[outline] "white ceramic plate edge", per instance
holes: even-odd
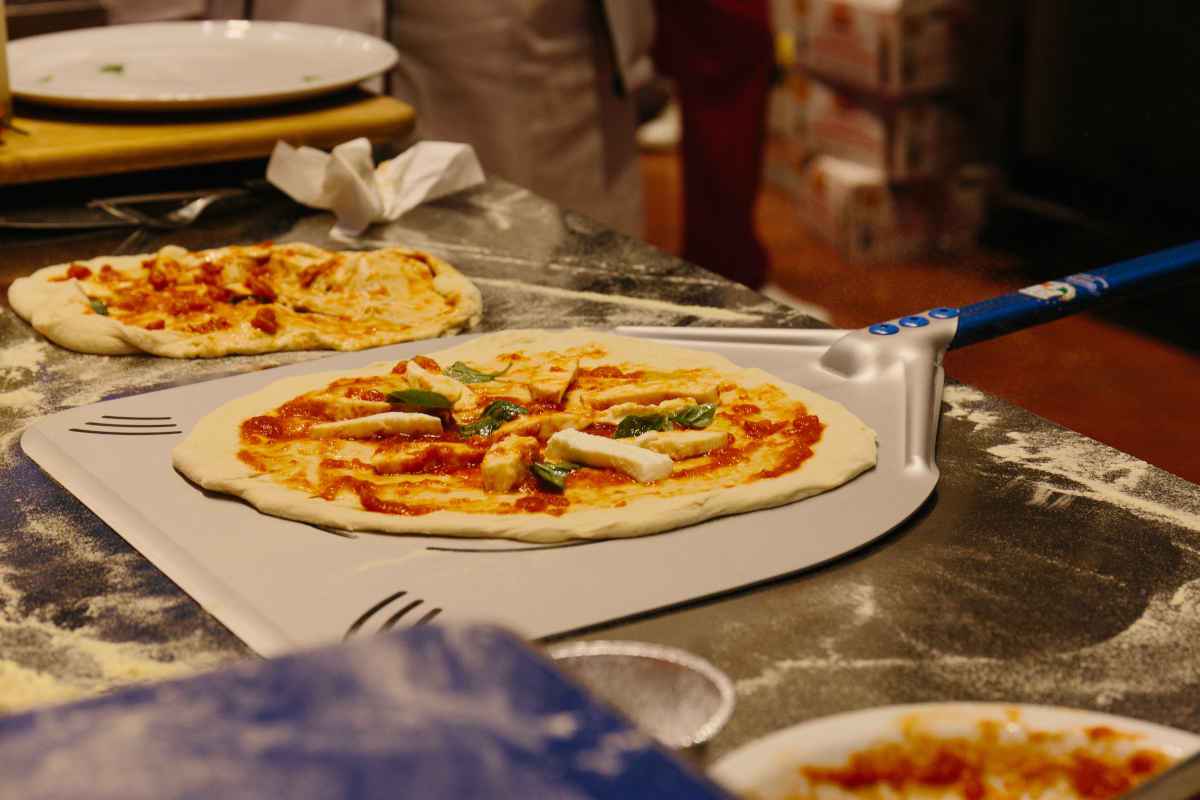
[[[1100,726],[1143,737],[1143,742],[1179,759],[1200,749],[1200,736],[1182,730],[1123,716],[1066,707],[986,702],[948,702],[900,705],[872,708],[809,720],[775,732],[746,744],[722,757],[710,767],[709,776],[735,793],[758,792],[778,784],[781,774],[804,764],[840,764],[853,752],[899,735],[898,720],[918,715],[925,719],[946,719],[953,722],[972,723],[987,719],[1004,721],[1012,710],[1018,712],[1020,724],[1034,729],[1055,731]],[[776,796],[768,791],[764,798]]]
[[[385,72],[393,67],[398,59],[396,48],[386,41],[360,32],[304,23],[264,21],[205,20],[201,21],[141,23],[57,32],[24,38],[9,44],[11,92],[20,100],[59,107],[107,110],[150,111],[182,111],[239,108],[276,104],[333,93],[348,88]],[[40,85],[16,66],[27,50],[71,48],[76,41],[94,46],[94,41],[131,35],[140,31],[169,30],[202,39],[213,34],[206,31],[239,23],[256,36],[265,37],[276,34],[306,37],[337,37],[366,44],[373,51],[350,73],[297,86],[281,83],[278,89],[240,91],[236,88],[215,88],[208,92],[174,94],[137,89],[135,84],[131,91],[102,94],[60,88]],[[245,39],[252,46],[257,40]]]

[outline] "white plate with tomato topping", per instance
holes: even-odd
[[[756,740],[721,758],[712,768],[711,776],[737,794],[759,800],[835,800],[863,798],[963,798],[967,800],[999,800],[1007,797],[1100,800],[1116,797],[1200,748],[1200,737],[1181,730],[1121,716],[1059,707],[992,703],[931,703],[873,708],[807,721]]]

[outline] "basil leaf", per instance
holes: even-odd
[[[531,465],[531,472],[541,481],[551,487],[560,490],[564,490],[566,477],[572,472],[579,468],[578,465],[567,463],[536,462]]]
[[[668,421],[666,416],[660,414],[640,416],[634,415],[627,416],[620,421],[612,438],[625,438],[634,437],[649,431],[662,431],[668,428]]]
[[[484,416],[472,423],[459,426],[459,433],[463,436],[488,436],[500,427],[505,421],[494,417],[488,417]]]
[[[489,404],[475,422],[459,426],[459,433],[464,436],[485,436],[489,435],[499,428],[503,423],[529,413],[528,409],[516,403],[505,400],[496,400]]]
[[[514,419],[518,416],[529,414],[530,410],[514,402],[506,400],[496,400],[489,404],[483,411],[483,416],[500,418],[503,421],[509,421]]]
[[[123,75],[125,67],[124,64],[118,63],[103,64],[97,69],[101,73],[106,73],[119,75]]]
[[[433,392],[414,389],[389,392],[386,399],[388,403],[428,408],[452,408],[452,402],[443,395]]]
[[[476,370],[460,361],[456,361],[445,371],[446,375],[455,379],[464,384],[469,384],[489,382],[511,370],[511,363],[502,371],[494,373],[488,373]]]
[[[714,420],[717,405],[712,403],[705,403],[684,408],[668,417],[671,422],[683,428],[700,429],[709,426]]]
[[[97,315],[109,316],[107,305],[103,301],[92,299],[88,301],[90,306]]]

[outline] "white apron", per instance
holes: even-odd
[[[505,178],[625,233],[640,235],[643,222],[640,177],[635,141],[635,111],[630,90],[650,75],[648,52],[653,34],[652,4],[643,0],[392,0],[391,39],[401,54],[392,91],[417,109],[417,134],[422,138],[470,142],[475,148],[487,173]],[[352,28],[377,35],[383,34],[381,2],[319,2],[315,0],[256,0],[253,13],[257,19],[286,19]],[[237,16],[242,4],[237,0],[216,0],[209,6],[214,15]]]

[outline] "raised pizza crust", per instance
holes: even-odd
[[[334,380],[348,376],[388,375],[395,362],[377,363],[353,372],[325,372],[284,379],[248,396],[227,403],[204,417],[173,453],[173,463],[180,472],[203,488],[240,496],[265,513],[338,529],[465,537],[500,537],[536,542],[631,537],[663,531],[730,514],[777,506],[823,492],[845,483],[876,464],[876,437],[872,430],[840,404],[757,369],[743,369],[719,355],[587,330],[553,331],[529,330],[488,334],[447,350],[427,354],[444,366],[457,361],[488,365],[501,353],[559,352],[574,347],[603,352],[603,356],[584,360],[585,365],[634,364],[673,370],[707,367],[744,386],[771,385],[802,404],[826,425],[811,457],[796,471],[735,486],[702,486],[698,492],[666,497],[644,496],[618,507],[573,508],[558,516],[544,513],[468,513],[438,510],[417,517],[367,511],[347,496],[326,500],[281,484],[269,474],[258,472],[239,458],[241,422],[265,413],[302,394],[328,386]]]
[[[172,246],[153,254],[107,256],[51,266],[14,281],[7,294],[11,307],[40,333],[61,346],[81,352],[108,355],[144,353],[173,358],[189,358],[313,349],[353,350],[456,333],[477,323],[482,314],[482,298],[476,286],[450,265],[427,254],[400,249],[334,253],[299,243],[221,248],[193,253]],[[120,308],[121,286],[135,285],[144,292],[149,263],[160,257],[194,265],[202,260],[245,258],[257,255],[276,259],[273,268],[280,283],[278,300],[264,305],[254,298],[238,305],[215,301],[207,311],[190,311],[177,316],[152,312],[126,312]],[[289,273],[328,258],[338,272],[322,294],[298,285]],[[254,314],[269,308],[276,331],[254,326]],[[106,284],[98,278],[106,267],[122,280]],[[81,280],[66,275],[71,268],[82,269],[91,275]],[[107,315],[96,312],[93,300],[108,301]],[[214,320],[226,327],[209,331]],[[304,302],[320,309],[310,313]]]

